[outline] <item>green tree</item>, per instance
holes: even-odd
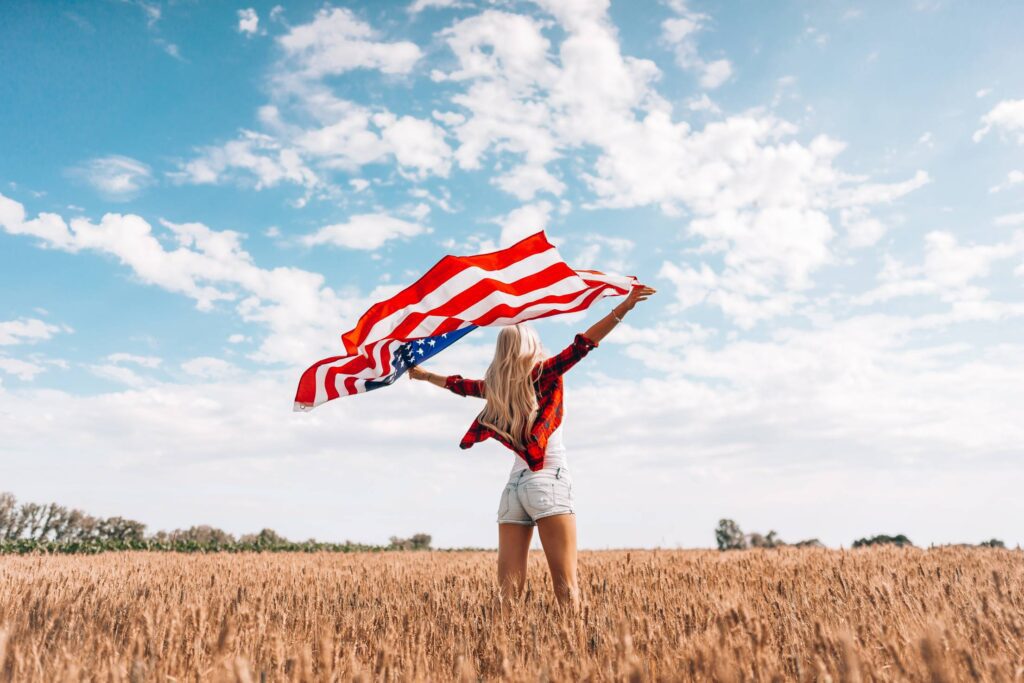
[[[742,531],[737,523],[730,519],[721,519],[715,532],[716,541],[718,549],[722,551],[747,548],[747,541]]]
[[[878,545],[895,545],[899,547],[910,546],[912,547],[913,545],[909,538],[902,534],[891,536],[882,534],[874,536],[858,539],[853,542],[853,548],[868,547]]]

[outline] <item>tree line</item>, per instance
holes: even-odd
[[[730,519],[721,519],[715,531],[716,545],[721,551],[757,548],[774,548],[787,546],[798,547],[825,547],[817,538],[805,540],[790,544],[781,539],[775,530],[763,535],[755,532],[745,534],[737,523]],[[905,534],[889,535],[882,534],[858,539],[851,544],[853,548],[867,547],[881,545],[890,545],[915,547]],[[994,538],[977,544],[979,547],[1006,548],[1003,541]]]
[[[420,533],[408,538],[391,537],[388,545],[372,545],[350,542],[328,543],[310,539],[298,542],[287,539],[270,528],[237,537],[221,529],[207,525],[198,525],[187,528],[146,534],[146,524],[118,516],[106,518],[93,516],[82,511],[55,504],[19,503],[12,493],[0,493],[0,554],[40,552],[69,553],[89,553],[110,550],[155,550],[189,552],[225,551],[230,552],[262,551],[283,552],[340,552],[402,550],[426,550],[431,548],[431,535]]]

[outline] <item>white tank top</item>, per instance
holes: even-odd
[[[562,437],[562,422],[559,426],[550,434],[546,448],[543,469],[550,469],[567,466],[566,457],[566,451]],[[512,467],[511,474],[515,474],[524,469],[528,469],[528,465],[524,459],[518,454],[513,454],[514,461]]]

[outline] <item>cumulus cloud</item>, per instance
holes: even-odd
[[[369,250],[376,250],[389,241],[404,238],[408,238],[429,232],[429,228],[385,214],[374,213],[354,215],[347,222],[328,225],[309,235],[302,238],[302,242],[309,246],[328,244],[354,249]]]
[[[1024,100],[1002,100],[981,118],[982,127],[974,132],[972,139],[977,142],[984,138],[988,133],[994,130],[998,132],[1003,136],[1016,140],[1017,144],[1024,145]]]
[[[0,321],[0,346],[11,346],[20,344],[31,343],[48,340],[58,333],[72,331],[68,327],[51,324],[35,318],[23,318],[15,320]]]
[[[1019,231],[1009,240],[992,244],[961,244],[955,235],[947,231],[932,231],[925,236],[923,261],[918,265],[908,265],[890,256],[879,276],[881,282],[877,287],[856,297],[857,304],[868,305],[904,296],[935,295],[948,302],[979,302],[988,298],[989,291],[974,282],[989,274],[994,263],[1024,254],[1024,231]]]
[[[153,369],[158,368],[162,363],[162,359],[158,357],[141,355],[122,352],[107,355],[107,360],[115,364],[119,364],[130,363],[144,368]]]
[[[231,376],[238,372],[238,368],[230,362],[214,357],[203,356],[194,358],[184,362],[181,365],[182,370],[187,374],[191,376],[203,379],[223,379]]]
[[[594,151],[578,173],[593,197],[582,204],[589,209],[655,206],[671,217],[691,215],[681,233],[698,241],[697,251],[719,262],[683,276],[689,266],[676,264],[662,270],[677,282],[696,281],[715,289],[703,298],[684,291],[679,302],[698,300],[720,308],[738,324],[747,328],[762,320],[794,312],[812,285],[815,272],[838,261],[837,250],[870,246],[883,237],[887,223],[871,214],[871,206],[894,202],[930,181],[924,170],[896,183],[872,183],[868,178],[845,173],[834,163],[846,144],[821,133],[806,143],[796,141],[797,126],[759,108],[711,121],[700,130],[674,117],[672,107],[654,89],[661,72],[653,62],[624,55],[604,2],[563,3],[552,0],[537,3],[557,21],[566,34],[553,53],[544,19],[492,10],[458,21],[440,33],[457,59],[454,69],[432,73],[433,80],[465,86],[451,99],[456,111],[434,113],[460,142],[453,156],[463,170],[481,170],[492,152],[496,161],[492,183],[521,200],[531,200],[539,191],[559,195],[563,186],[549,169],[570,150]],[[672,3],[675,23],[669,25],[679,42],[695,33],[708,18],[693,13],[684,3]],[[692,40],[681,47],[694,59]],[[837,217],[844,239],[837,240]]]
[[[583,236],[581,242],[583,246],[579,252],[572,260],[572,265],[577,268],[591,269],[622,274],[626,274],[630,267],[630,256],[636,245],[633,240],[623,237],[611,237],[595,233],[591,233]]]
[[[255,9],[251,8],[237,10],[238,22],[237,29],[239,32],[249,36],[259,33],[259,16]]]
[[[436,9],[459,8],[468,6],[460,0],[415,0],[409,4],[407,9],[410,14],[417,14],[427,9]]]
[[[112,201],[127,201],[134,198],[153,182],[152,172],[149,166],[142,162],[126,156],[116,155],[109,155],[88,160],[68,170],[68,174],[87,183],[105,199]]]
[[[169,177],[180,183],[203,184],[216,184],[230,180],[254,178],[253,187],[258,190],[289,182],[314,190],[322,185],[320,178],[304,161],[299,151],[282,143],[272,136],[253,131],[243,130],[239,139],[217,146],[202,148],[198,157],[181,164],[179,169],[170,173]]]
[[[31,381],[40,373],[45,371],[45,368],[37,363],[15,358],[0,355],[0,371],[24,381]]]
[[[335,172],[356,173],[365,165],[395,160],[401,173],[412,179],[447,175],[452,162],[444,130],[427,118],[395,114],[382,106],[365,106],[337,97],[324,79],[358,69],[374,70],[394,76],[408,73],[422,56],[419,47],[409,41],[387,41],[375,29],[346,8],[323,8],[307,23],[295,25],[276,40],[281,54],[267,75],[267,88],[272,100],[257,111],[261,130],[241,130],[236,140],[198,147],[194,158],[180,161],[177,169],[168,175],[179,183],[206,184],[230,182],[249,183],[256,191],[289,183],[305,189],[303,197],[295,202],[300,207],[314,197],[328,198],[340,196],[341,190],[331,181]]]
[[[147,385],[148,380],[133,369],[114,363],[107,363],[103,364],[93,364],[87,366],[88,370],[97,377],[119,384],[134,388],[141,388]]]
[[[231,304],[242,320],[264,326],[267,333],[253,357],[261,361],[304,363],[323,354],[337,334],[338,322],[363,310],[367,300],[350,293],[343,297],[325,285],[321,274],[290,267],[259,268],[241,245],[241,234],[231,231],[216,231],[200,223],[173,223],[162,219],[159,223],[174,246],[166,249],[153,226],[139,215],[106,213],[97,223],[81,216],[67,223],[57,214],[44,214],[27,221],[23,205],[0,194],[0,227],[10,234],[35,236],[43,246],[74,252],[89,251],[113,256],[142,282],[193,298],[199,310],[210,311],[219,303]],[[122,371],[100,366],[95,372],[123,382],[134,381],[121,365]]]
[[[704,29],[709,20],[708,15],[693,11],[685,0],[671,0],[668,4],[676,15],[662,22],[662,39],[674,52],[676,62],[681,68],[698,74],[700,86],[705,89],[715,89],[725,83],[732,75],[732,63],[727,59],[706,60],[700,55],[697,44],[697,34]]]
[[[1009,189],[1016,185],[1024,183],[1024,171],[1017,170],[1013,170],[1008,173],[1007,178],[1004,182],[991,187],[990,186],[989,193],[994,193]]]
[[[506,215],[496,220],[501,227],[499,242],[500,247],[509,246],[530,235],[545,229],[550,219],[551,212],[554,208],[550,202],[541,201],[531,204],[527,204],[513,210]]]
[[[317,79],[327,75],[336,75],[359,68],[374,69],[391,74],[407,73],[421,57],[421,51],[415,43],[405,41],[387,42],[379,40],[379,35],[370,25],[359,19],[349,8],[334,8],[326,7],[318,11],[313,20],[308,23],[295,26],[277,40],[288,58],[293,61],[298,75],[308,79]]]

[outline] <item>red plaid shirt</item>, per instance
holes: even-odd
[[[542,470],[549,435],[561,424],[563,413],[563,384],[562,375],[599,344],[583,334],[576,334],[572,343],[561,352],[538,363],[535,367],[534,387],[538,403],[538,413],[530,431],[525,449],[518,449],[507,439],[490,428],[480,423],[479,418],[475,419],[460,442],[460,447],[465,449],[488,438],[494,438],[515,452],[527,462],[531,471]],[[464,379],[460,374],[446,377],[445,388],[459,395],[482,398],[485,387],[483,380]]]

